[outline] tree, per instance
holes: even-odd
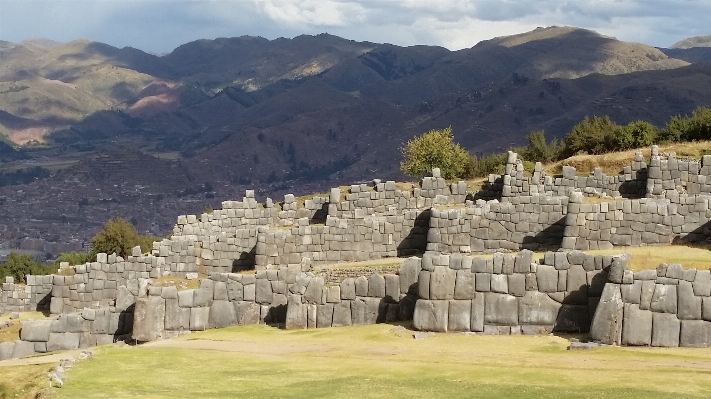
[[[95,258],[96,252],[92,251],[88,252],[81,252],[71,251],[73,252],[64,253],[60,254],[55,261],[55,265],[58,266],[62,262],[67,262],[71,265],[80,265],[85,263],[90,262]]]
[[[106,222],[103,229],[93,237],[91,241],[93,248],[97,253],[102,252],[108,254],[115,253],[125,258],[131,254],[131,249],[138,244],[139,237],[135,227],[130,223],[124,219],[118,217],[110,219]]]
[[[439,168],[444,179],[454,179],[463,175],[469,158],[467,151],[453,141],[452,129],[449,127],[441,130],[431,130],[408,141],[406,145],[400,149],[403,157],[400,167],[403,172],[413,177],[421,178],[430,173],[433,168]]]
[[[54,272],[57,268],[45,268],[35,259],[28,255],[21,255],[15,252],[11,252],[9,255],[5,265],[0,265],[0,277],[11,276],[15,279],[15,282],[20,282],[24,280],[24,276],[28,274],[38,275],[42,275]]]
[[[658,133],[657,128],[649,122],[638,120],[630,123],[624,126],[620,126],[613,135],[608,136],[608,149],[612,151],[618,151],[651,146],[656,140]]]
[[[552,139],[550,143],[546,142],[544,131],[540,130],[538,131],[533,131],[527,136],[528,144],[522,151],[522,156],[526,161],[548,163],[558,160],[562,149],[556,138]]]
[[[566,157],[580,153],[584,153],[596,155],[606,153],[609,141],[609,137],[615,134],[618,127],[608,116],[600,117],[595,115],[591,120],[587,115],[583,121],[574,126],[570,133],[564,139]]]

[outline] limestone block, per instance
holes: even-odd
[[[15,342],[0,342],[0,361],[5,360],[12,358],[13,352],[14,350]]]
[[[135,303],[135,298],[128,289],[127,287],[122,285],[118,287],[116,299],[115,303],[116,311],[121,312],[125,311]]]
[[[682,320],[700,320],[702,317],[702,298],[694,295],[693,287],[691,282],[681,280],[677,286],[678,300],[678,304],[677,317]]]
[[[157,296],[140,297],[136,302],[133,317],[133,325],[132,338],[137,341],[147,342],[161,338],[164,329],[165,307],[165,300]]]
[[[340,300],[354,300],[356,297],[356,292],[355,283],[354,279],[350,278],[346,278],[341,282],[340,287]]]
[[[195,297],[194,291],[196,290],[186,290],[182,291],[178,291],[178,303],[180,307],[189,308],[193,307],[194,305],[194,295]]]
[[[303,329],[307,328],[307,305],[301,302],[301,295],[291,294],[288,298],[288,302],[287,309],[285,327],[287,329]]]
[[[655,280],[643,280],[642,283],[640,301],[640,309],[647,310],[651,308],[651,304],[655,288]]]
[[[475,288],[477,292],[491,292],[491,273],[475,273]]]
[[[430,276],[430,281],[429,298],[436,300],[444,300],[453,299],[456,277],[456,271],[444,266],[435,266],[433,271]]]
[[[612,283],[608,283],[604,289],[591,324],[590,332],[590,336],[592,340],[606,344],[619,344],[621,340],[623,317],[623,304],[620,289],[620,285]]]
[[[513,326],[518,325],[518,299],[515,297],[510,295],[497,293],[485,293],[485,309],[484,314],[485,320],[485,324],[508,326]]]
[[[229,301],[240,301],[244,299],[243,285],[239,282],[231,279],[227,283],[227,295]]]
[[[508,276],[504,274],[491,274],[491,292],[493,292],[505,294],[509,294],[508,283]]]
[[[223,281],[215,281],[213,291],[213,299],[216,300],[228,300],[227,283]]]
[[[256,282],[251,284],[246,284],[246,283],[243,279],[243,293],[244,301],[248,301],[252,302],[255,301],[256,297]]]
[[[259,304],[249,301],[238,301],[233,303],[236,311],[237,325],[242,325],[259,324],[260,322],[261,308]]]
[[[427,300],[419,299],[416,304],[413,319],[413,325],[417,330],[424,331],[436,331],[443,332],[447,331],[448,323],[449,301],[445,300]]]
[[[318,305],[317,309],[316,318],[316,327],[318,328],[331,327],[333,322],[334,308],[334,304],[328,303],[324,305]]]
[[[20,333],[20,339],[24,341],[37,342],[45,342],[49,339],[49,335],[51,331],[52,324],[53,320],[33,320],[23,322]]]
[[[472,300],[471,313],[471,331],[478,332],[482,332],[484,329],[484,323],[485,319],[484,315],[485,309],[485,294],[477,293]]]
[[[207,329],[209,325],[209,307],[194,307],[190,309],[190,314],[189,329],[192,331],[202,331]]]
[[[32,355],[35,353],[35,343],[31,342],[18,340],[14,342],[12,353],[9,358],[20,358]],[[67,348],[70,349],[76,349],[74,348]],[[55,341],[57,340],[55,337]],[[77,346],[78,348],[78,341]]]
[[[679,345],[681,323],[674,314],[662,313],[653,313],[652,332],[652,340],[651,345],[657,347],[678,347]]]
[[[368,279],[368,297],[383,298],[385,297],[385,281],[384,277],[377,273],[373,273]]]
[[[621,285],[621,294],[623,302],[627,304],[640,304],[641,300],[641,296],[643,281],[637,280],[632,284],[627,284]]]
[[[708,347],[711,336],[711,322],[699,320],[681,320],[680,345],[682,347]]]
[[[355,279],[355,292],[356,296],[364,297],[368,296],[368,279],[364,276],[359,276],[359,277]]]
[[[711,321],[711,297],[705,297],[703,298],[702,299],[702,316],[703,320],[710,321]]]
[[[255,302],[262,304],[270,304],[273,298],[272,284],[269,280],[265,279],[257,279],[255,285]],[[307,291],[308,294],[308,288]],[[320,297],[320,291],[319,294]]]
[[[398,275],[391,274],[387,274],[384,276],[385,282],[385,297],[388,302],[397,302],[400,297],[400,279]]]
[[[237,318],[236,317],[236,310],[234,305],[230,302],[226,300],[215,300],[209,308],[208,323],[208,328],[221,328],[229,326],[236,325]]]
[[[547,325],[552,327],[555,324],[557,316],[562,305],[555,301],[545,294],[534,291],[527,291],[520,301],[518,310],[519,314],[518,320],[520,324],[533,325]]]
[[[694,294],[698,296],[708,297],[711,296],[711,271],[707,270],[702,271],[697,271],[693,284]]]
[[[652,342],[652,337],[653,315],[651,311],[647,310],[640,310],[638,304],[624,304],[624,316],[622,337],[621,342],[623,345],[642,346],[649,346]]]
[[[332,325],[333,327],[348,326],[352,325],[351,305],[352,301],[348,300],[345,300],[338,303],[335,303],[333,309],[333,316]]]
[[[558,292],[558,270],[555,269],[555,267],[546,265],[538,265],[536,271],[538,290],[541,292],[545,293]]]
[[[654,290],[651,302],[650,309],[655,312],[672,313],[677,313],[677,286],[664,284],[656,284]]]
[[[91,322],[90,327],[90,332],[93,334],[108,334],[110,323],[110,312],[108,312],[108,309],[101,309],[97,311],[95,320]]]
[[[448,326],[447,331],[470,331],[471,327],[471,300],[450,300],[449,303]]]
[[[417,287],[418,279],[421,268],[421,259],[412,256],[404,261],[399,270],[399,274],[400,292],[404,294],[409,293],[417,293]]]
[[[207,290],[200,288],[193,290],[194,297],[193,300],[193,307],[202,307],[209,306],[209,302],[213,299],[213,294],[212,290]]]
[[[517,297],[523,297],[526,292],[526,276],[523,274],[512,274],[508,276],[508,293]]]
[[[47,351],[49,352],[61,350],[66,350],[77,349],[80,345],[80,341],[81,333],[50,333],[49,339],[47,342]]]
[[[463,269],[456,272],[454,299],[469,300],[473,299],[476,294],[475,287],[475,274],[469,269]]]

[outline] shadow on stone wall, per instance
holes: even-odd
[[[527,236],[523,238],[522,249],[526,249],[536,251],[555,251],[561,248],[564,235],[566,217],[562,218],[533,236]]]
[[[242,252],[238,258],[234,260],[232,266],[231,271],[232,273],[248,270],[255,270],[256,246],[248,252]]]
[[[700,226],[692,231],[688,233],[684,236],[675,235],[672,239],[672,245],[677,244],[698,244],[707,243],[711,242],[711,221]]]
[[[619,188],[620,196],[627,199],[637,199],[646,197],[647,187],[647,168],[643,168],[638,170],[636,174],[636,179],[622,182]]]
[[[414,226],[397,246],[397,256],[402,257],[407,256],[420,255],[425,252],[427,244],[427,239],[430,223],[431,212],[429,209],[423,211],[417,215],[414,222]]]

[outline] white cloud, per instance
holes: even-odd
[[[453,49],[471,47],[481,40],[528,31],[538,26],[567,25],[591,29],[625,40],[665,47],[683,38],[711,33],[706,16],[711,14],[711,1],[703,0],[521,0],[116,0],[109,1],[69,0],[0,0],[0,40],[19,41],[32,37],[44,37],[61,41],[67,41],[82,37],[121,47],[127,45],[155,52],[169,51],[179,45],[196,39],[250,35],[272,38],[327,32],[351,39],[407,45],[421,44],[440,45]]]

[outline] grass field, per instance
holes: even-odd
[[[469,336],[461,334],[440,334],[419,340],[413,339],[410,331],[383,324],[379,325],[311,330],[285,331],[263,326],[248,326],[209,331],[167,341],[161,341],[138,347],[98,347],[94,358],[76,363],[66,376],[64,388],[57,390],[58,398],[205,398],[252,397],[326,398],[337,397],[382,398],[401,397],[405,398],[460,397],[495,398],[704,398],[711,396],[711,349],[602,348],[586,351],[567,351],[568,340],[555,336]]]

